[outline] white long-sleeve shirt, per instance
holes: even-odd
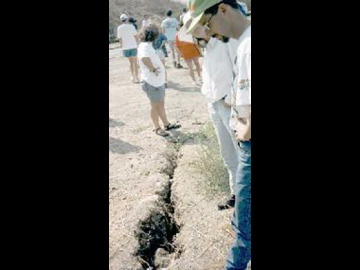
[[[211,38],[205,49],[204,56],[202,71],[203,85],[202,84],[201,92],[205,95],[207,102],[212,103],[217,101],[225,97],[225,101],[230,104],[231,96],[231,91],[233,76],[233,71],[232,67],[233,63],[233,56],[231,56],[232,52],[230,52],[229,45],[221,41],[214,38]],[[233,54],[235,54],[234,50]]]

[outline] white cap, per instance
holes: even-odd
[[[120,16],[120,20],[123,21],[127,20],[128,18],[129,17],[125,14],[123,14]]]

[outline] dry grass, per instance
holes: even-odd
[[[199,174],[203,175],[206,180],[200,183],[201,189],[205,190],[207,194],[210,194],[215,196],[227,194],[229,192],[228,173],[226,169],[222,158],[220,154],[220,150],[215,131],[211,122],[208,122],[201,130],[200,132],[196,134],[195,140],[199,143],[200,147],[198,154],[199,158],[195,162],[193,165]]]

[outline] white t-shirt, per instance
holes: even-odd
[[[143,28],[149,26],[151,24],[151,20],[149,19],[145,20],[142,21],[142,26]]]
[[[248,116],[249,104],[251,107],[251,25],[245,31],[239,38],[239,45],[237,49],[237,56],[235,62],[236,65],[235,78],[232,89],[231,102],[233,107],[232,108],[230,125],[234,130],[237,121],[233,118],[245,118]]]
[[[151,42],[141,42],[139,45],[138,49],[138,53],[137,55],[139,60],[140,72],[141,79],[145,81],[149,84],[155,87],[157,87],[161,86],[165,84],[165,69],[158,55],[153,47]],[[145,57],[149,57],[152,63],[155,68],[158,68],[159,72],[158,76],[154,73],[149,70],[144,64],[141,59],[141,58]]]
[[[183,42],[192,43],[194,44],[194,40],[192,35],[190,34],[185,33],[187,32],[187,27],[186,29],[183,25],[183,28],[182,26],[178,32],[178,37],[179,41]]]
[[[122,39],[122,45],[123,45],[122,49],[124,50],[133,49],[137,48],[137,43],[135,37],[134,37],[137,33],[137,32],[134,26],[130,24],[123,24],[119,26],[117,30],[117,37]]]
[[[169,41],[173,41],[175,40],[175,36],[177,29],[178,25],[178,21],[174,18],[168,18],[164,20],[163,20],[160,27],[164,29],[164,33],[168,40]]]
[[[229,49],[228,44],[225,43],[215,38],[211,38],[205,49],[202,71],[203,84],[201,90],[204,95],[205,95],[207,102],[212,103],[217,101],[221,99],[226,96],[225,101],[230,104],[231,90],[232,83],[233,77],[232,62]]]

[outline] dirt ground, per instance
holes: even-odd
[[[205,100],[198,87],[194,87],[188,74],[188,69],[176,69],[171,66],[171,58],[167,58],[168,84],[166,91],[165,105],[169,121],[179,121],[183,128],[172,132],[172,136],[167,140],[154,134],[149,112],[149,103],[139,84],[132,83],[127,59],[123,58],[116,44],[111,44],[109,51],[109,166],[110,174],[109,189],[109,270],[149,269],[194,269],[198,270],[223,269],[224,262],[231,243],[234,238],[230,225],[232,210],[218,211],[216,205],[221,198],[209,197],[198,184],[205,179],[194,171],[193,164],[199,150],[199,146],[193,136],[209,120]]]

